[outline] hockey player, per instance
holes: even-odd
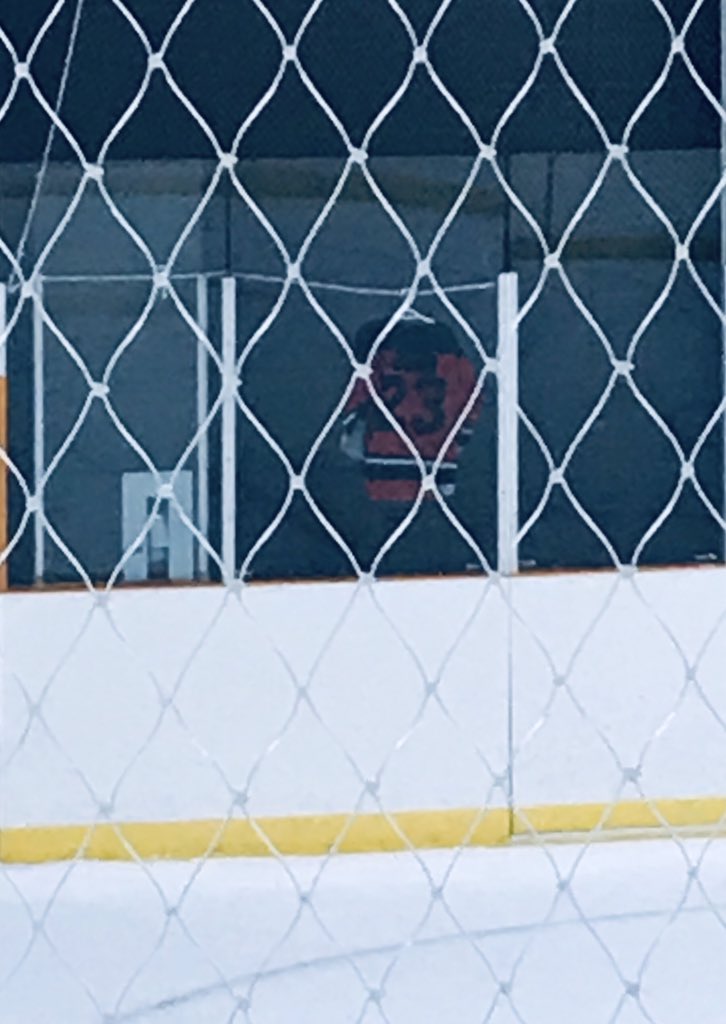
[[[463,447],[471,435],[480,410],[480,398],[475,401],[456,434],[442,453],[448,439],[476,387],[477,373],[472,361],[463,353],[452,331],[442,324],[418,316],[400,320],[390,331],[377,349],[372,363],[371,384],[422,460],[427,473],[431,472],[436,459],[441,456],[436,475],[437,488],[443,496],[450,497],[455,491],[459,459]],[[358,379],[345,409],[341,449],[349,457],[362,464],[368,496],[378,503],[412,504],[416,499],[422,483],[421,469],[409,446],[374,401],[367,381]],[[361,363],[367,359],[376,340],[383,333],[387,320],[366,323],[354,340],[354,353]]]

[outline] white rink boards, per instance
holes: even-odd
[[[106,604],[87,593],[5,595],[2,600],[4,642],[3,716],[0,731],[5,757],[0,825],[5,828],[178,821],[239,816],[232,790],[249,792],[248,813],[261,816],[412,811],[507,807],[510,779],[515,807],[558,806],[640,800],[723,798],[725,794],[723,663],[726,655],[722,568],[647,571],[627,579],[608,572],[524,577],[498,583],[485,578],[248,587],[240,600],[216,588],[118,590]],[[379,777],[377,800],[365,792],[366,780]],[[641,768],[635,783],[623,779],[626,768]],[[302,687],[311,700],[295,703]],[[426,691],[433,680],[440,700]]]

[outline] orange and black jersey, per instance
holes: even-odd
[[[410,448],[371,397],[373,388],[421,458],[428,473],[440,457],[436,479],[439,490],[445,495],[453,494],[461,449],[470,435],[480,411],[480,398],[475,401],[461,423],[462,415],[476,389],[477,373],[472,361],[464,355],[451,331],[439,324],[415,321],[401,321],[387,336],[375,353],[371,370],[371,382],[357,380],[345,410],[345,427],[350,431],[355,423],[362,425],[362,460],[369,497],[379,501],[413,502],[421,486],[421,470]],[[356,355],[361,361],[366,359],[375,340],[384,328],[384,321],[365,327],[356,340]],[[447,441],[458,422],[459,429],[447,445]]]

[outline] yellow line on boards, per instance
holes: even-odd
[[[40,863],[78,858],[96,860],[172,859],[187,860],[211,856],[322,855],[334,850],[343,853],[384,852],[455,847],[465,843],[478,846],[496,845],[508,841],[510,834],[510,813],[507,809],[486,810],[454,810],[384,814],[298,816],[244,819],[114,824],[103,823],[90,826],[51,826],[12,828],[0,832],[0,863]]]
[[[332,851],[342,853],[398,852],[415,849],[500,846],[516,839],[586,834],[613,837],[624,830],[661,835],[672,829],[717,831],[726,835],[726,797],[620,802],[612,805],[595,803],[548,805],[510,810],[506,808],[438,810],[355,815],[335,814],[241,819],[24,827],[0,830],[0,862],[7,864],[35,864],[74,859],[117,861],[168,859],[189,860],[211,856],[230,857],[285,855],[323,855]]]
[[[568,834],[601,831],[608,833],[625,830],[684,830],[717,829],[720,825],[726,835],[726,798],[716,797],[620,801],[612,804],[594,803],[551,805],[514,809],[512,836],[532,836],[556,833]]]

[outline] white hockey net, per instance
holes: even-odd
[[[425,1021],[721,1021],[726,930],[722,835],[726,811],[724,660],[723,111],[719,4],[713,0],[508,0],[369,0],[357,2],[59,0],[0,15],[0,316],[3,344],[3,675],[0,688],[0,1021]],[[598,839],[655,832],[665,841],[622,852]]]

